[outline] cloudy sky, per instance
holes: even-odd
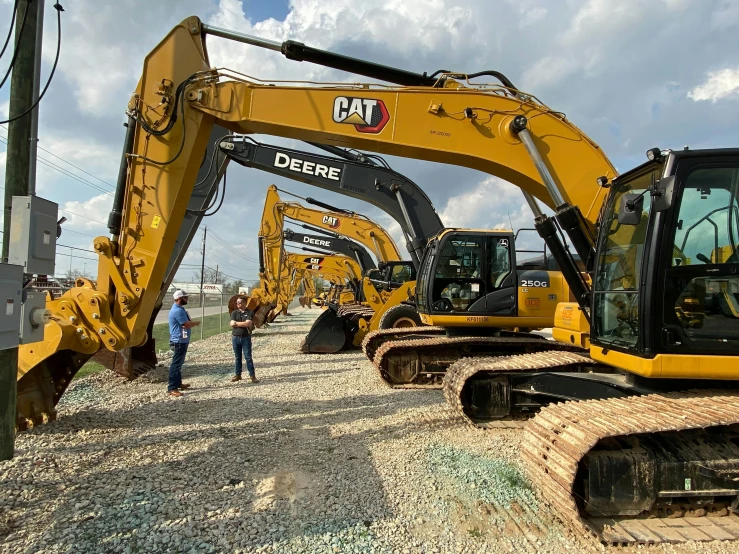
[[[97,261],[90,250],[93,237],[104,234],[122,146],[124,110],[140,74],[143,57],[171,27],[189,15],[197,15],[208,23],[280,41],[290,40],[423,73],[443,68],[464,72],[494,69],[503,72],[521,89],[534,94],[547,105],[564,113],[602,147],[620,172],[642,162],[647,148],[722,147],[739,146],[739,0],[403,0],[201,0],[119,1],[80,0],[63,2],[61,57],[57,74],[41,106],[37,194],[58,203],[68,220],[58,249],[57,276],[72,267],[92,274]],[[205,264],[247,282],[256,279],[256,239],[266,186],[270,184],[366,214],[392,230],[399,241],[398,227],[383,214],[361,202],[232,164],[226,203],[220,213],[206,221],[210,235]],[[510,184],[470,169],[389,157],[391,165],[421,185],[437,207],[446,225],[481,228],[530,226],[532,218],[518,190]],[[209,37],[208,44],[212,64],[268,79],[348,80],[350,76],[309,64],[290,62],[277,53]],[[48,75],[56,45],[56,17],[50,0],[46,1],[42,80]],[[194,241],[177,278],[190,281],[200,260],[200,239]],[[0,38],[4,39],[14,0],[0,0]],[[0,180],[4,181],[6,128],[0,128]],[[0,116],[8,115],[8,84],[0,90]],[[302,146],[270,137],[257,137],[264,141]],[[4,75],[10,56],[0,59],[0,72]]]

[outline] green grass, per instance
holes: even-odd
[[[203,331],[203,339],[213,336],[222,332],[230,331],[229,323],[229,316],[228,312],[224,312],[219,325],[219,314],[206,315],[204,319],[199,317],[193,317],[192,320],[205,321],[199,326],[192,328],[191,337],[191,343],[201,340],[201,326]],[[153,326],[153,336],[155,340],[157,350],[167,350],[169,347],[169,339],[170,335],[168,323],[161,323]],[[82,378],[106,369],[100,364],[93,361],[88,361],[76,374],[74,379]]]

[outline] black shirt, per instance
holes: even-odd
[[[242,322],[253,319],[254,315],[253,311],[247,309],[243,311],[237,309],[230,314],[230,319],[237,322]],[[242,337],[244,336],[248,336],[250,333],[249,329],[242,327],[232,327],[232,336]]]

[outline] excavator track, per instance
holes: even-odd
[[[380,379],[393,388],[427,388],[440,389],[448,368],[462,358],[501,356],[508,356],[545,350],[570,351],[583,351],[577,346],[545,340],[540,337],[534,338],[530,336],[465,337],[454,337],[442,336],[419,339],[409,339],[385,342],[377,349],[373,362],[379,373]]]
[[[736,479],[739,475],[739,393],[731,391],[699,391],[652,394],[602,400],[572,401],[545,407],[527,424],[523,444],[523,454],[533,483],[562,520],[611,544],[678,542],[739,539],[739,484]],[[599,458],[611,464],[625,460],[639,460],[650,444],[660,444],[660,440],[666,448],[651,449],[648,453],[655,457],[664,452],[671,454],[682,444],[687,445],[690,458],[678,457],[676,466],[679,472],[677,490],[659,489],[671,472],[659,465],[650,473],[648,463],[635,464],[632,472],[619,465],[615,471],[614,486],[629,494],[652,486],[657,501],[643,511],[629,516],[611,515],[587,505],[594,499],[592,481],[605,481],[610,473],[600,465]],[[711,458],[708,449],[711,440],[719,442],[719,455]],[[612,505],[617,495],[610,491],[606,505]],[[586,471],[593,471],[599,479],[588,478]],[[729,502],[717,502],[716,498],[727,498]],[[681,495],[691,501],[679,500]]]
[[[497,378],[504,379],[507,373],[529,371],[571,371],[598,365],[578,349],[571,349],[551,350],[552,345],[570,346],[563,343],[547,341],[541,346],[545,351],[512,356],[463,358],[451,365],[447,370],[442,387],[448,406],[460,417],[470,425],[481,428],[501,427],[501,419],[511,419],[508,415],[496,419],[477,413],[474,392],[467,393],[465,387],[474,379],[485,379],[494,384]],[[483,389],[487,396],[503,390],[493,386]],[[520,414],[520,417],[528,417],[533,414]],[[501,403],[506,402],[501,397]]]
[[[374,314],[374,310],[368,306],[356,305],[341,305],[337,311],[337,314],[342,317],[354,317],[358,316],[366,319],[370,319]]]
[[[445,333],[445,328],[437,326],[421,326],[416,327],[381,329],[372,331],[365,336],[362,342],[361,348],[370,361],[374,362],[374,358],[377,350],[384,342],[400,340],[402,338],[412,338],[416,335],[421,334],[438,334],[440,335]]]

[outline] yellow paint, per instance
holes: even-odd
[[[152,219],[151,227],[155,229],[157,229],[159,226],[161,220],[161,216],[157,215]]]
[[[736,357],[726,356],[675,355],[661,354],[652,359],[646,359],[609,349],[605,355],[602,348],[591,345],[590,350],[591,357],[599,362],[631,372],[645,377],[656,378],[679,378],[702,379],[733,380],[737,379],[737,362]]]

